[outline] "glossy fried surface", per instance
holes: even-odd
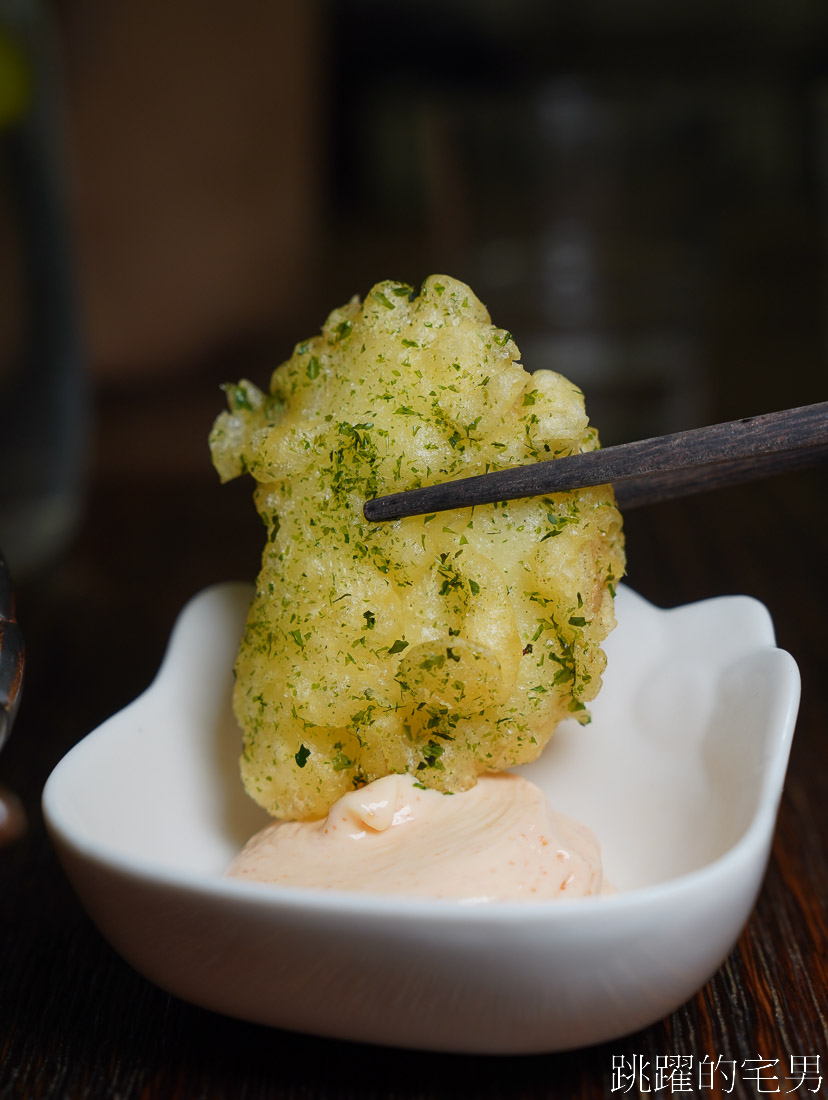
[[[492,325],[485,308],[462,282],[434,275],[417,294],[408,285],[386,281],[330,315],[320,335],[302,343],[274,373],[268,394],[247,381],[227,387],[229,410],[218,417],[210,437],[214,463],[224,480],[249,472],[256,481],[255,502],[268,530],[262,565],[236,669],[235,710],[244,733],[242,773],[248,792],[277,818],[319,818],[343,792],[391,772],[412,772],[423,785],[444,790],[467,789],[481,773],[534,760],[563,717],[586,719],[606,662],[600,644],[614,624],[612,591],[624,568],[621,521],[609,486],[370,525],[362,516],[363,501],[378,494],[595,448],[599,442],[587,419],[580,391],[559,374],[525,371],[511,334]]]

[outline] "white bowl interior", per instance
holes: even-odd
[[[771,619],[762,604],[748,597],[721,598],[669,611],[658,610],[623,586],[618,595],[619,627],[607,641],[608,667],[590,725],[564,722],[539,761],[520,770],[545,790],[554,807],[589,825],[601,840],[607,876],[622,890],[653,885],[701,868],[719,858],[744,835],[764,800],[779,794],[798,695],[798,675],[790,656],[775,648]],[[247,585],[224,585],[202,594],[189,603],[177,624],[162,669],[150,689],[79,744],[63,761],[51,790],[51,812],[76,841],[148,867],[212,876],[220,875],[245,840],[269,820],[243,793],[238,775],[240,736],[230,706],[233,662],[251,590]]]
[[[120,859],[136,861],[144,866],[193,874],[220,875],[250,835],[270,820],[244,793],[239,775],[240,732],[231,711],[232,669],[251,593],[249,585],[227,584],[201,594],[187,605],[175,626],[161,670],[148,690],[83,740],[61,763],[50,806],[76,842],[100,848]]]
[[[622,890],[651,885],[697,870],[720,858],[744,835],[763,803],[774,804],[781,790],[798,698],[798,670],[788,654],[776,648],[771,618],[762,603],[746,596],[724,597],[666,611],[654,607],[624,587],[618,595],[619,628],[606,642],[608,665],[601,692],[592,706],[593,721],[584,728],[568,722],[560,728],[539,760],[522,771],[541,786],[555,807],[591,826],[601,841],[606,874]]]
[[[182,611],[158,678],[142,696],[79,743],[55,769],[44,791],[44,814],[68,874],[93,919],[125,958],[160,986],[199,1005],[267,1024],[358,1040],[453,1051],[514,1053],[568,1049],[621,1035],[659,1019],[692,995],[721,963],[743,927],[758,891],[770,847],[799,698],[798,670],[789,655],[775,648],[769,614],[753,599],[735,596],[662,612],[623,587],[618,596],[618,628],[608,641],[608,671],[589,726],[565,723],[536,763],[524,769],[560,810],[593,827],[602,843],[607,877],[623,892],[610,898],[469,907],[450,902],[270,888],[221,877],[232,856],[268,818],[245,795],[237,772],[240,736],[230,709],[233,663],[251,592],[247,585],[222,585],[201,593]]]

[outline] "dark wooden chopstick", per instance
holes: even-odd
[[[620,506],[630,508],[814,465],[828,457],[828,401],[816,404],[699,428],[429,486],[364,502],[365,519],[380,521],[612,483]]]

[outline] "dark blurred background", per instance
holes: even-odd
[[[296,342],[318,331],[329,310],[386,278],[417,282],[436,272],[466,280],[519,345],[527,368],[555,367],[580,384],[605,444],[826,399],[828,386],[828,3],[818,0],[325,0],[0,0],[0,544],[14,571],[27,656],[22,708],[0,761],[0,1093],[37,1097],[140,1096],[340,1096],[361,1052],[212,1017],[156,991],[116,958],[86,919],[57,868],[39,813],[42,784],[63,753],[150,683],[181,605],[205,584],[256,576],[264,538],[246,478],[221,487],[208,459],[207,432],[225,402],[219,383],[246,376],[263,385]],[[802,706],[771,871],[756,917],[716,983],[673,1017],[617,1049],[653,1060],[668,1051],[741,1059],[825,1051],[826,776],[828,772],[825,601],[820,582],[828,555],[824,468],[636,510],[625,515],[630,586],[661,607],[743,591],[763,601],[803,674]],[[608,1096],[611,1059],[609,1049],[483,1066],[479,1096]],[[450,1059],[370,1050],[377,1095],[471,1095],[477,1082],[452,1092]],[[3,809],[17,805],[2,788],[15,790],[31,827],[23,840],[3,846]]]
[[[582,385],[605,444],[825,398],[828,355],[825,272],[828,241],[828,9],[823,0],[556,0],[421,0],[415,5],[362,0],[166,0],[62,0],[37,7],[22,0],[0,0],[0,33],[35,50],[32,86],[45,105],[48,176],[61,248],[41,242],[53,296],[70,316],[51,344],[29,352],[28,374],[39,391],[57,392],[48,366],[74,340],[82,380],[91,381],[83,439],[92,441],[92,459],[113,475],[137,462],[160,472],[171,465],[209,473],[204,437],[222,402],[217,383],[247,374],[262,384],[297,341],[317,331],[329,310],[386,277],[415,282],[436,271],[464,279],[515,337],[527,368],[553,367]],[[26,112],[0,117],[0,141],[0,406],[17,421],[21,402],[10,384],[27,342],[61,310],[28,304],[23,268],[29,244],[16,223],[13,138]],[[6,101],[12,86],[6,49]]]

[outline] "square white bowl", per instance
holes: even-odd
[[[243,793],[237,766],[241,738],[230,708],[233,663],[251,594],[248,585],[226,584],[207,589],[188,603],[175,626],[162,668],[148,691],[81,741],[57,766],[44,789],[44,816],[61,860],[85,908],[115,949],[148,979],[186,1000],[242,1019],[328,1036],[423,1049],[491,1053],[549,1052],[604,1041],[649,1025],[677,1008],[711,977],[734,945],[753,907],[767,863],[799,703],[799,673],[791,656],[776,647],[767,609],[749,597],[723,597],[664,612],[622,586],[617,597],[618,628],[607,641],[608,667],[590,726],[564,722],[538,762],[520,770],[544,790],[555,808],[592,827],[602,843],[606,876],[621,890],[617,896],[471,907],[457,902],[269,887],[223,878],[224,870],[243,843],[269,819]]]

